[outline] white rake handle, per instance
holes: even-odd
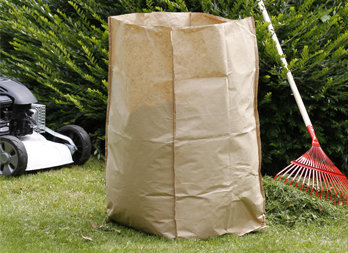
[[[295,82],[291,72],[288,68],[288,65],[283,53],[282,49],[275,32],[269,16],[262,0],[258,0],[258,5],[261,11],[263,16],[264,22],[269,23],[268,27],[267,27],[269,31],[272,35],[272,38],[276,44],[276,46],[278,53],[281,57],[281,60],[284,65],[284,67],[287,71],[287,79],[290,85],[291,89],[293,93],[298,107],[305,124],[306,124],[306,127],[311,126],[312,126],[311,122],[301,97]]]

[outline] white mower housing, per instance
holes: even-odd
[[[67,125],[60,128],[56,132],[46,127],[46,106],[41,104],[37,104],[37,99],[25,85],[7,78],[0,77],[0,175],[9,176],[18,176],[26,171],[30,171],[50,168],[73,163],[81,165],[85,163],[89,158],[91,153],[91,144],[90,137],[84,129],[76,125]]]
[[[33,134],[18,138],[23,142],[28,157],[26,171],[30,171],[55,167],[59,166],[73,163],[72,155],[70,150],[67,145],[47,140],[44,136],[38,133],[34,132]]]

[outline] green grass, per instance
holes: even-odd
[[[195,240],[191,239],[171,240],[143,233],[135,230],[111,223],[107,223],[105,200],[104,163],[93,159],[81,168],[76,166],[28,174],[15,178],[0,178],[0,252],[348,252],[348,208],[336,207],[295,191],[290,187],[273,181],[268,177],[264,177],[264,184],[267,197],[267,209],[268,227],[260,231],[240,237],[233,235],[226,235],[205,240]]]

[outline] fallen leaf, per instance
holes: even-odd
[[[82,235],[82,238],[88,241],[92,241],[93,239],[90,237],[89,237]]]
[[[105,231],[109,231],[110,229],[111,228],[107,225],[101,225],[97,228],[102,230]]]
[[[98,224],[92,221],[90,223],[92,227],[96,229],[97,228],[101,226],[98,226]]]

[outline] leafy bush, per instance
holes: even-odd
[[[309,1],[296,1],[292,6],[280,1],[268,1],[269,11],[274,15],[272,19],[279,38],[300,92],[317,133],[318,138],[328,155],[340,169],[347,174],[348,121],[347,70],[347,44],[348,32],[344,29],[347,12],[347,8],[341,3],[334,4],[331,8],[326,7],[333,1],[322,1],[320,5]],[[269,174],[273,174],[290,161],[297,158],[309,149],[311,142],[290,90],[283,70],[279,69],[280,63],[269,34],[265,32],[265,26],[257,19],[257,24],[260,58],[260,79],[259,106],[263,155],[263,164]]]
[[[0,65],[0,75],[11,77],[29,85],[41,101],[48,105],[48,122],[55,126],[76,121],[93,134],[95,146],[99,148],[104,135],[104,128],[107,94],[108,37],[106,20],[107,16],[131,12],[170,11],[201,11],[233,19],[254,16],[256,24],[260,61],[259,106],[263,159],[263,172],[272,175],[302,154],[309,148],[311,143],[286,80],[286,74],[282,67],[274,45],[263,21],[255,0],[246,1],[240,0],[175,0],[121,0],[117,1],[107,0],[68,1],[38,0],[23,1],[15,0],[0,0],[0,26],[2,35]],[[288,61],[320,141],[329,156],[342,172],[348,173],[348,144],[347,47],[348,31],[346,25],[348,4],[340,1],[291,0],[293,1],[267,0],[266,5]]]
[[[97,7],[96,1],[85,1],[81,3],[74,1],[68,1],[68,5],[61,1],[54,4],[60,4],[70,16],[59,9],[53,9],[42,0],[32,0],[30,1],[1,1],[1,26],[2,37],[7,36],[11,38],[9,43],[10,47],[1,51],[1,75],[12,77],[28,85],[37,96],[40,101],[48,106],[47,121],[55,128],[65,123],[78,122],[94,135],[103,138],[104,133],[105,107],[107,99],[108,41],[107,20],[96,12]],[[98,138],[94,138],[94,144],[98,143]]]

